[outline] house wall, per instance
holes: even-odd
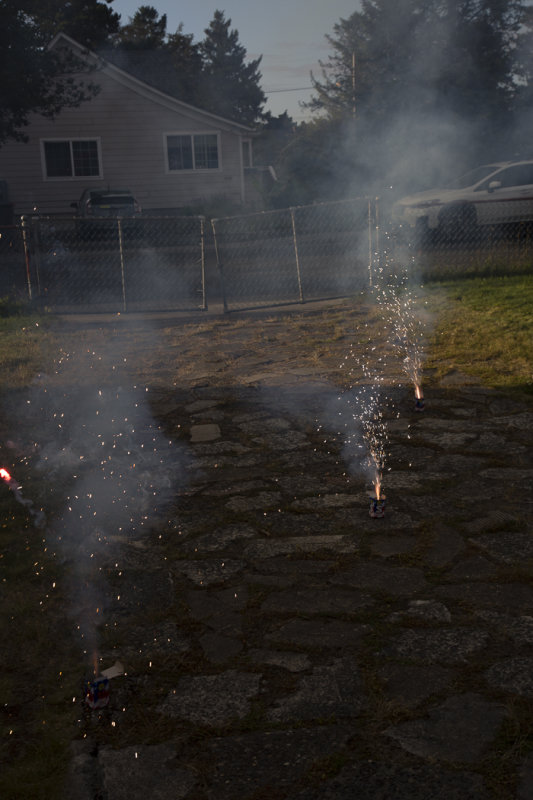
[[[172,100],[155,100],[146,87],[140,92],[101,71],[90,77],[102,88],[97,97],[75,109],[64,109],[53,121],[34,115],[26,132],[30,137],[28,143],[9,142],[0,148],[0,178],[7,182],[10,201],[13,205],[15,215],[27,213],[37,208],[41,214],[74,213],[70,206],[89,187],[106,186],[129,189],[144,209],[177,208],[224,197],[233,203],[243,203],[242,135],[223,122],[188,107],[172,108]],[[100,138],[103,178],[76,178],[44,179],[40,140],[49,139]],[[217,133],[219,137],[219,169],[167,172],[165,133]]]

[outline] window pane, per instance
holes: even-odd
[[[74,141],[72,144],[74,167],[74,172],[75,176],[97,176],[101,173],[99,167],[97,141],[92,140],[85,141]]]
[[[218,168],[218,143],[216,135],[195,135],[194,139],[195,169],[214,169]]]
[[[46,167],[46,173],[47,177],[68,177],[72,176],[72,169],[70,151],[70,145],[68,141],[62,142],[44,142],[44,148]]]
[[[193,168],[193,163],[191,137],[189,135],[183,136],[167,136],[168,161],[170,170],[181,170]]]

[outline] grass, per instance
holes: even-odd
[[[40,371],[44,370],[52,363],[57,339],[49,332],[49,323],[46,318],[38,315],[32,315],[14,314],[9,316],[0,316],[0,372],[3,377],[0,392],[9,389],[17,389],[27,386]]]
[[[533,275],[524,276],[481,278],[447,282],[429,287],[428,292],[429,305],[438,318],[430,343],[430,353],[426,366],[435,370],[435,377],[441,377],[452,369],[478,378],[482,384],[497,389],[533,393]]]
[[[199,354],[216,357],[217,349],[236,343],[235,358],[222,358],[211,383],[232,386],[240,356],[263,358],[267,368],[282,372],[286,364],[312,365],[343,383],[340,366],[351,342],[363,348],[383,334],[383,320],[373,304],[360,299],[321,311],[268,318],[268,336],[261,315],[180,325],[147,335],[146,329],[129,326],[124,328],[63,330],[49,318],[24,314],[19,307],[0,317],[0,402],[23,397],[41,371],[53,376],[60,352],[86,354],[77,367],[74,358],[60,379],[69,384],[119,381],[114,364],[123,361],[121,379],[132,379],[171,394],[185,384]],[[0,735],[1,747],[0,795],[3,800],[60,800],[63,774],[69,761],[69,744],[79,733],[79,707],[70,700],[79,693],[79,654],[70,620],[60,626],[65,598],[49,589],[53,578],[60,584],[70,566],[57,564],[43,546],[42,537],[6,486],[0,483],[0,568],[1,572],[0,635],[4,644],[0,651]],[[514,276],[456,280],[426,285],[424,292],[435,323],[429,341],[426,366],[433,382],[453,370],[471,375],[485,385],[503,391],[532,393],[533,319],[533,276]],[[39,436],[35,432],[9,429],[7,419],[0,423],[0,464],[12,468],[32,499],[46,495],[43,478],[32,473],[30,460],[23,460],[6,443],[9,438]],[[132,742],[145,734],[141,719],[128,730]],[[317,765],[318,773],[338,766],[325,761]],[[105,354],[100,361],[93,352]]]

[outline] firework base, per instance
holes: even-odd
[[[109,690],[109,679],[106,677],[98,677],[86,682],[86,688],[85,701],[90,709],[98,709],[106,707],[109,702],[110,691]]]
[[[370,517],[375,518],[383,518],[385,515],[385,511],[386,499],[383,494],[379,499],[377,497],[370,495],[370,506],[369,513]]]

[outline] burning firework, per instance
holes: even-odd
[[[374,492],[369,492],[370,500],[370,508],[369,513],[372,518],[383,518],[385,514],[386,497],[381,490],[381,475],[377,475],[373,482],[374,488]]]
[[[415,411],[420,412],[424,411],[425,407],[425,402],[423,394],[422,388],[419,384],[415,384]]]
[[[1,478],[8,484],[9,488],[14,488],[11,484],[15,483],[14,482],[10,474],[4,467],[0,468],[0,478]]]
[[[0,477],[7,485],[14,495],[17,501],[26,508],[32,517],[35,527],[42,528],[45,524],[46,520],[43,510],[37,511],[33,508],[33,503],[30,499],[25,499],[22,494],[21,489],[22,488],[16,480],[14,480],[8,470],[2,467],[0,470]]]
[[[350,464],[351,469],[356,472],[363,470],[374,488],[371,496],[378,502],[381,509],[383,496],[381,490],[383,472],[387,455],[386,448],[388,437],[383,411],[382,387],[384,379],[382,357],[378,356],[372,359],[368,353],[363,356],[356,355],[351,348],[350,357],[354,362],[349,371],[360,379],[361,373],[365,382],[352,384],[340,398],[346,404],[338,413],[344,423],[344,454]],[[372,516],[384,516],[376,513]]]

